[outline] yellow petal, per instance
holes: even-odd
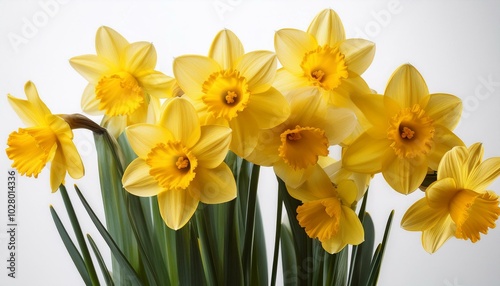
[[[307,168],[299,168],[295,169],[288,165],[283,160],[279,160],[273,165],[274,171],[278,177],[279,177],[286,183],[287,187],[297,188],[306,181],[313,172],[315,168],[315,165],[311,166]]]
[[[317,165],[312,168],[312,171],[307,180],[302,184],[296,187],[290,186],[292,185],[287,185],[287,189],[290,195],[295,198],[303,202],[308,202],[321,199],[334,197],[337,195],[330,179],[319,165]]]
[[[293,74],[289,71],[283,68],[279,68],[277,72],[273,86],[278,90],[284,94],[299,88],[309,86],[310,83],[307,77]]]
[[[331,254],[337,253],[344,249],[347,244],[344,240],[343,240],[341,235],[337,235],[328,239],[321,241],[323,249],[327,252]]]
[[[389,117],[385,109],[384,96],[376,94],[360,94],[351,97],[351,98],[355,105],[359,108],[370,124],[381,129],[385,130],[383,135],[387,137],[386,133],[389,123]]]
[[[47,106],[45,104],[40,98],[37,90],[35,85],[30,81],[29,81],[25,84],[24,89],[25,93],[29,102],[33,105],[33,106],[35,110],[33,111],[44,115],[47,114],[51,114],[51,112]]]
[[[244,53],[244,49],[242,44],[238,37],[231,31],[227,29],[224,29],[217,34],[214,39],[210,48],[209,53],[209,57],[213,59],[221,65],[222,69],[228,70],[234,67],[236,62]]]
[[[92,115],[101,115],[105,112],[101,110],[99,110],[99,105],[100,101],[96,99],[95,90],[95,85],[91,83],[90,83],[85,87],[81,100],[81,107],[84,112],[89,114]]]
[[[430,151],[427,155],[430,168],[434,170],[438,170],[438,166],[444,155],[447,152],[456,146],[464,146],[463,142],[460,138],[447,128],[439,125],[435,125],[434,141],[434,145]],[[444,172],[441,176],[438,172],[438,177],[441,178],[446,177]]]
[[[198,195],[201,202],[209,204],[217,204],[226,202],[236,198],[236,184],[232,173],[228,166],[224,163],[223,163],[216,167],[211,169],[200,167],[196,168],[196,176],[189,186],[191,192]]]
[[[173,189],[162,192],[158,194],[158,201],[161,215],[164,221],[168,227],[172,229],[177,230],[184,226],[190,219],[193,215],[198,205],[199,201],[198,199],[192,197],[188,191],[183,189]]]
[[[276,161],[280,160],[278,149],[281,144],[280,131],[276,129],[280,127],[276,127],[276,128],[260,130],[258,137],[258,142],[255,149],[250,155],[246,157],[246,160],[258,165],[265,166],[272,166]]]
[[[385,92],[385,96],[392,98],[399,104],[401,108],[409,108],[416,104],[420,104],[422,98],[426,97],[429,93],[426,83],[420,73],[410,64],[405,64],[397,68],[392,75],[387,85]]]
[[[465,185],[466,188],[473,190],[477,192],[481,192],[485,190],[500,174],[500,157],[493,157],[495,158],[490,158],[482,162],[470,175]]]
[[[454,235],[456,227],[449,215],[448,215],[441,218],[439,222],[433,227],[432,227],[427,230],[423,231],[422,236],[422,243],[425,250],[429,253],[433,253],[439,249],[446,241]]]
[[[351,205],[356,199],[358,192],[357,186],[353,180],[341,180],[336,183],[337,187],[338,196],[342,199],[343,204],[350,207]]]
[[[467,148],[462,146],[455,146],[450,151],[445,153],[442,157],[438,170],[438,180],[445,178],[453,178],[455,181],[457,186],[464,187],[467,179],[462,171],[462,167],[467,158]]]
[[[124,188],[130,193],[137,196],[146,197],[155,196],[163,190],[158,183],[150,173],[150,167],[144,160],[140,158],[135,158],[127,167],[122,178],[122,183]]]
[[[141,158],[146,158],[151,149],[160,143],[165,143],[168,141],[173,139],[172,134],[166,129],[160,126],[148,124],[139,124],[133,125],[129,127],[125,130],[128,141],[135,153]]]
[[[426,192],[427,204],[435,210],[435,211],[448,210],[449,204],[452,199],[460,189],[457,186],[456,181],[452,178],[444,178],[434,182],[427,187]]]
[[[424,107],[427,116],[431,117],[434,121],[434,125],[435,124],[441,125],[451,130],[455,128],[459,121],[461,116],[463,106],[461,99],[453,95],[447,94],[431,94],[428,102],[426,107]]]
[[[136,42],[126,46],[124,55],[125,57],[125,68],[127,71],[135,76],[140,75],[142,71],[154,70],[155,66],[156,66],[157,56],[155,48],[152,43],[146,42]]]
[[[173,73],[179,85],[186,95],[194,99],[197,99],[203,95],[202,88],[204,82],[208,80],[211,74],[220,71],[221,68],[217,62],[210,58],[202,56],[190,55],[185,56],[181,56],[174,59],[173,66]]]
[[[164,108],[162,115],[158,124],[168,130],[176,140],[182,142],[184,146],[189,148],[195,144],[200,138],[200,125],[197,113],[192,104],[184,98],[176,97],[169,101]]]
[[[56,152],[56,153],[51,163],[50,180],[50,182],[52,193],[56,192],[61,184],[64,183],[65,175],[66,175],[66,171],[64,159],[62,152]]]
[[[53,131],[56,135],[59,142],[59,148],[57,152],[62,153],[63,157],[62,158],[64,166],[64,170],[67,170],[69,174],[72,178],[77,179],[81,178],[84,174],[84,168],[83,163],[77,149],[72,140],[73,138],[73,133],[69,126],[67,122],[60,118],[56,116],[52,116],[49,123]]]
[[[340,45],[339,50],[345,57],[345,62],[347,66],[349,72],[353,72],[357,75],[362,75],[372,63],[375,53],[375,45],[373,42],[362,39],[349,39],[344,41]]]
[[[230,128],[223,126],[211,125],[201,126],[201,133],[200,138],[197,143],[193,146],[191,150],[196,157],[199,165],[208,168],[215,168],[222,162],[227,154],[230,142],[231,142],[231,134],[232,130]]]
[[[111,28],[103,26],[97,30],[95,42],[97,55],[105,58],[115,65],[118,66],[120,62],[120,56],[123,52],[128,42],[124,37],[117,32]]]
[[[259,131],[260,129],[257,124],[257,117],[258,115],[250,113],[241,113],[234,119],[229,122],[229,126],[232,130],[232,139],[230,145],[230,150],[232,151],[242,158],[246,158],[255,148],[257,144]]]
[[[274,53],[267,51],[255,51],[245,54],[238,63],[235,68],[240,71],[242,76],[244,76],[247,82],[249,90],[255,94],[264,92],[270,88],[276,74],[277,59]]]
[[[370,89],[367,84],[362,77],[349,74],[348,78],[342,80],[341,84],[334,91],[331,95],[330,101],[334,105],[338,107],[351,107],[342,103],[343,101],[357,95],[370,94],[374,93]],[[349,102],[349,100],[346,101]]]
[[[408,231],[423,231],[428,229],[436,225],[442,217],[447,215],[446,209],[439,209],[431,208],[428,203],[426,198],[422,198],[416,202],[407,210],[403,216],[401,223],[401,227]]]
[[[77,56],[70,59],[70,65],[81,75],[88,81],[93,84],[97,84],[102,75],[109,74],[112,70],[113,67],[107,65],[103,59],[96,55],[83,55],[81,56]]]
[[[319,46],[313,36],[305,32],[295,29],[281,29],[275,33],[274,43],[275,49],[278,59],[285,69],[295,74],[301,74],[302,72],[301,63],[306,53],[317,48]]]
[[[341,41],[345,40],[345,36],[344,27],[339,16],[334,10],[330,9],[325,9],[318,13],[315,17],[310,24],[307,30],[307,32],[315,37],[320,46],[327,45],[332,47]]]
[[[384,139],[375,139],[366,133],[362,133],[350,146],[346,148],[342,161],[345,169],[355,172],[375,174],[382,170],[382,159],[385,152],[391,148],[388,140]]]
[[[395,190],[402,194],[409,194],[416,190],[422,183],[428,171],[427,160],[424,158],[399,158],[395,156],[388,160],[383,162],[382,171],[384,177],[388,184]]]
[[[243,112],[239,113],[238,117],[248,117],[245,121],[241,120],[242,124],[255,124],[261,129],[265,129],[274,127],[285,121],[290,116],[290,107],[287,100],[285,98],[279,91],[273,88],[269,88],[266,92],[251,95],[247,107]]]
[[[361,222],[358,217],[356,213],[350,208],[344,205],[342,207],[342,214],[340,224],[341,222],[340,228],[341,227],[342,238],[345,243],[352,245],[358,245],[364,241],[364,229]]]
[[[178,90],[176,90],[177,86],[177,83],[175,79],[162,73],[158,71],[149,71],[146,73],[144,73],[137,77],[137,79],[140,83],[147,93],[158,98],[162,98],[173,97],[177,96]]]
[[[357,123],[355,114],[351,110],[344,108],[329,108],[327,114],[326,118],[325,133],[327,135],[330,145],[337,145],[346,138],[353,132],[355,128]]]

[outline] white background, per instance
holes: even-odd
[[[467,145],[480,141],[484,143],[485,157],[500,156],[500,32],[500,1],[411,1],[397,0],[365,1],[255,1],[247,0],[187,1],[60,1],[50,0],[28,1],[5,1],[0,1],[0,99],[1,141],[6,142],[9,133],[24,125],[7,104],[6,93],[24,98],[23,84],[30,79],[35,83],[43,100],[54,113],[80,113],[80,96],[87,82],[67,63],[70,57],[85,54],[95,54],[94,42],[96,29],[104,24],[115,29],[131,42],[144,40],[153,42],[158,52],[157,69],[172,76],[171,64],[174,57],[185,54],[207,54],[210,43],[217,32],[224,28],[233,30],[242,41],[246,51],[260,49],[273,50],[274,32],[282,28],[306,29],[314,16],[324,8],[332,8],[341,16],[348,38],[361,37],[374,41],[377,49],[373,63],[364,76],[370,86],[381,94],[391,73],[402,63],[411,63],[423,74],[431,92],[449,92],[464,100],[464,117],[455,131]],[[389,213],[394,208],[395,215],[387,250],[380,276],[379,285],[498,285],[500,278],[500,229],[493,229],[476,244],[452,239],[433,255],[426,253],[420,245],[420,233],[406,232],[399,227],[401,217],[409,206],[424,195],[419,191],[409,196],[399,195],[388,187],[379,175],[372,182],[368,209],[374,219],[379,242]],[[7,240],[6,225],[7,173],[10,163],[3,150],[0,155],[1,164],[0,185],[3,189],[0,193],[0,285],[83,285],[55,229],[48,207],[53,205],[66,222],[60,193],[50,194],[48,168],[37,179],[20,177],[18,184],[17,279],[7,278]],[[86,167],[86,177],[77,181],[68,178],[67,184],[73,198],[72,184],[77,183],[99,215],[103,218],[92,137],[88,132],[75,131],[76,141]],[[259,194],[268,233],[268,251],[273,251],[276,193],[273,174],[265,167]],[[78,209],[84,230],[97,239],[101,249],[105,247],[83,211]],[[500,193],[500,180],[489,188]]]

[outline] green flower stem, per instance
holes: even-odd
[[[84,237],[76,214],[73,207],[65,186],[61,184],[59,189],[69,217],[71,223],[76,237],[88,272],[92,283],[92,285],[99,285],[99,282],[96,271],[94,266]]]
[[[273,286],[276,285],[276,277],[278,262],[279,251],[279,247],[281,236],[281,225],[282,209],[283,205],[282,190],[278,191],[277,213],[276,223],[275,238],[274,248],[273,263],[272,267],[271,284],[269,285]],[[279,187],[283,187],[280,183]]]

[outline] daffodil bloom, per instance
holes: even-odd
[[[173,229],[179,229],[187,223],[195,211],[200,201],[209,204],[223,203],[236,197],[236,185],[231,170],[223,161],[228,151],[229,144],[231,140],[231,131],[228,127],[216,125],[208,125],[200,126],[199,119],[194,108],[190,102],[183,98],[173,98],[168,101],[157,125],[147,124],[139,124],[128,127],[125,132],[132,148],[138,157],[126,168],[122,181],[125,189],[132,194],[145,197],[157,195],[161,215],[167,226]]]
[[[239,156],[244,158],[254,149],[257,143],[257,135],[259,130],[273,127],[284,121],[289,116],[289,108],[287,102],[281,93],[271,86],[275,77],[277,61],[276,56],[270,51],[254,51],[245,54],[242,44],[235,34],[228,30],[222,30],[216,36],[211,46],[208,57],[193,55],[186,55],[175,58],[173,65],[173,72],[180,87],[192,101],[200,115],[203,124],[220,124],[228,126],[233,130],[230,149]]]
[[[374,57],[375,47],[374,43],[363,39],[346,39],[343,25],[338,15],[331,9],[324,9],[311,22],[307,31],[303,31],[289,28],[278,30],[275,35],[274,43],[277,56],[283,67],[278,71],[275,86],[284,93],[297,88],[307,86],[314,86],[321,90],[325,100],[338,106],[350,107],[349,97],[351,94],[371,92],[361,76],[371,63]]]
[[[408,209],[403,218],[401,224],[404,229],[411,231],[422,231],[422,243],[425,250],[430,253],[437,251],[448,239],[454,236],[459,239],[470,240],[474,243],[480,240],[480,233],[487,234],[488,228],[495,228],[495,223],[500,214],[499,197],[493,192],[486,189],[500,174],[500,157],[495,157],[482,161],[483,155],[483,149],[482,144],[476,143],[467,148],[462,146],[456,147],[445,154],[438,168],[437,181],[431,184],[425,191],[425,197],[418,201]]]
[[[55,192],[64,181],[67,172],[73,178],[78,179],[84,175],[84,167],[79,154],[73,142],[73,133],[68,123],[58,116],[52,114],[46,105],[41,100],[35,86],[32,82],[27,82],[24,87],[27,98],[27,100],[16,98],[9,94],[8,101],[21,119],[29,127],[25,128],[19,128],[19,130],[11,133],[8,138],[6,152],[9,159],[13,161],[12,167],[17,169],[20,174],[37,178],[47,163],[51,162],[50,184],[52,192]]]
[[[252,162],[264,166],[273,166],[275,172],[288,186],[297,187],[307,179],[318,163],[318,159],[329,154],[329,147],[338,144],[352,132],[356,124],[356,118],[353,112],[344,108],[336,108],[326,105],[321,98],[317,89],[308,87],[294,90],[287,95],[290,105],[291,112],[289,118],[279,125],[270,129],[260,130],[257,147],[246,159]]]
[[[314,238],[318,238],[325,250],[331,254],[340,252],[347,244],[354,245],[358,245],[364,241],[364,229],[358,217],[351,206],[355,201],[358,191],[355,183],[350,180],[343,180],[332,182],[322,168],[318,165],[308,180],[298,188],[287,187],[288,192],[295,198],[303,202],[297,209],[297,218],[300,225],[304,228],[309,237]]]
[[[70,65],[83,76],[89,82],[83,93],[81,104],[84,112],[94,115],[105,115],[103,119],[103,125],[108,126],[109,131],[116,136],[120,134],[126,126],[137,123],[144,122],[154,123],[159,109],[159,99],[171,96],[174,92],[175,80],[154,69],[156,65],[157,57],[153,44],[146,42],[138,42],[130,43],[121,35],[111,28],[103,26],[98,29],[96,35],[96,55],[84,55],[71,58]]]
[[[385,95],[359,95],[351,98],[364,114],[371,124],[345,151],[342,159],[345,168],[355,172],[373,174],[381,172],[391,187],[402,194],[408,194],[417,189],[423,181],[429,169],[436,170],[443,155],[454,146],[464,146],[463,142],[451,131],[459,121],[462,109],[462,102],[458,97],[443,93],[430,94],[424,80],[418,71],[411,65],[405,64],[396,70],[389,81],[385,91]]]

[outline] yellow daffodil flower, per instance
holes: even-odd
[[[103,125],[109,127],[108,130],[116,136],[120,134],[126,126],[137,123],[146,122],[154,123],[159,109],[159,98],[171,97],[174,92],[175,80],[154,69],[156,65],[157,58],[156,51],[152,43],[146,42],[138,42],[130,43],[121,35],[111,28],[103,26],[98,29],[96,35],[96,55],[84,55],[71,58],[70,65],[83,76],[89,82],[84,91],[81,102],[83,111],[93,115],[106,115],[103,119]]]
[[[223,161],[227,153],[231,138],[231,129],[225,126],[213,125],[200,126],[199,119],[194,108],[190,102],[183,98],[173,98],[168,101],[157,125],[147,124],[139,124],[128,127],[125,132],[132,148],[138,157],[126,168],[122,181],[125,189],[132,194],[139,196],[152,196],[157,195],[161,215],[167,226],[173,229],[178,229],[184,226],[192,216],[200,201],[209,204],[222,203],[236,198],[236,185],[231,170]]]
[[[260,131],[256,148],[246,159],[252,162],[264,166],[273,166],[275,172],[288,186],[297,187],[307,179],[318,162],[318,158],[329,155],[329,146],[338,144],[352,132],[356,124],[356,118],[353,112],[347,109],[333,107],[326,105],[315,88],[301,88],[290,92],[287,96],[291,111],[289,118],[279,125],[273,128]]]
[[[253,51],[245,54],[241,42],[234,33],[228,30],[223,30],[216,35],[208,56],[187,55],[178,57],[173,62],[173,72],[180,87],[192,101],[200,115],[203,124],[222,124],[230,127],[233,131],[230,149],[239,156],[244,158],[254,149],[257,143],[257,135],[259,130],[276,126],[285,120],[289,114],[289,108],[287,102],[281,93],[271,86],[275,76],[277,63],[276,56],[270,51]]]
[[[308,180],[298,188],[286,187],[291,196],[303,202],[303,204],[297,208],[297,218],[299,223],[305,230],[309,237],[319,239],[324,249],[331,254],[340,252],[347,244],[354,245],[358,245],[364,241],[364,229],[357,215],[351,207],[355,200],[358,192],[356,184],[350,180],[341,180],[333,182],[318,164]]]
[[[431,184],[425,191],[425,196],[409,208],[403,217],[401,224],[404,229],[411,231],[422,231],[422,243],[425,250],[430,253],[434,253],[450,238],[454,236],[459,239],[470,240],[474,243],[480,240],[480,233],[487,234],[488,228],[495,228],[495,223],[500,214],[499,197],[493,192],[485,189],[500,175],[500,157],[490,158],[482,162],[483,152],[482,144],[477,143],[467,148],[462,146],[456,147],[445,154],[438,168],[437,181]]]
[[[374,43],[361,39],[346,39],[343,25],[338,15],[331,9],[324,9],[311,22],[307,31],[303,31],[289,28],[277,30],[274,43],[277,56],[283,67],[277,73],[275,85],[284,94],[289,91],[303,86],[313,86],[320,89],[325,100],[338,106],[350,107],[349,96],[354,93],[370,93],[369,87],[360,76],[369,66],[373,59],[375,51]]]
[[[451,131],[459,121],[462,108],[461,100],[457,97],[449,94],[430,94],[424,80],[418,71],[411,65],[405,64],[398,68],[393,74],[389,81],[383,96],[374,94],[353,96],[352,99],[364,114],[371,124],[343,153],[343,164],[346,169],[356,172],[373,174],[381,172],[391,187],[402,194],[409,194],[418,188],[423,181],[429,169],[436,170],[443,155],[454,146],[464,146],[463,142]]]
[[[27,82],[24,87],[27,98],[27,100],[16,98],[9,94],[8,101],[21,119],[29,127],[25,128],[19,128],[19,130],[11,133],[8,139],[6,152],[9,159],[13,161],[12,167],[17,169],[20,174],[30,177],[37,177],[47,163],[51,162],[50,184],[52,192],[55,192],[64,181],[67,172],[73,178],[78,179],[84,175],[84,167],[79,154],[73,142],[73,133],[68,123],[60,117],[53,115],[46,105],[41,100],[35,86],[32,82]]]

